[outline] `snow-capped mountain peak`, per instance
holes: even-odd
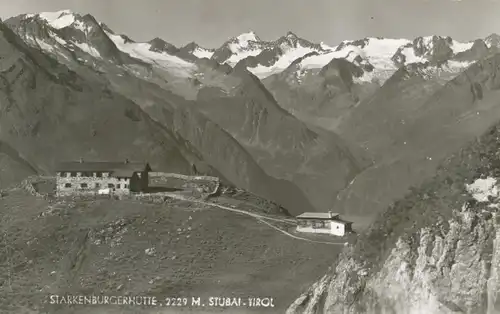
[[[211,58],[220,63],[227,63],[232,66],[236,66],[239,63],[251,72],[261,78],[268,76],[286,69],[292,62],[312,52],[325,52],[333,49],[329,46],[312,43],[296,35],[289,30],[286,34],[273,41],[263,41],[253,32],[244,33],[230,40],[216,50]]]
[[[488,48],[495,47],[500,47],[500,35],[494,33],[486,37],[484,41]]]
[[[31,45],[54,55],[63,62],[76,58],[79,63],[97,67],[102,63],[110,62],[122,65],[127,68],[139,64],[149,64],[153,67],[160,68],[174,77],[189,77],[196,67],[189,58],[197,59],[193,55],[177,56],[179,49],[160,38],[156,38],[148,42],[135,42],[127,36],[115,33],[104,24],[100,23],[90,14],[82,15],[66,10],[55,12],[47,12],[36,14],[22,15],[8,19],[5,23],[13,29]]]
[[[233,39],[234,42],[239,44],[242,48],[243,47],[247,46],[249,42],[256,42],[260,41],[260,39],[256,34],[254,31],[248,31],[250,32],[243,33]]]
[[[185,51],[201,59],[202,58],[211,58],[214,53],[215,49],[208,49],[200,46],[195,42],[191,42],[186,45],[179,50],[184,51]]]
[[[25,18],[30,18],[37,17],[49,24],[52,27],[56,29],[60,29],[71,25],[75,22],[76,18],[75,14],[70,10],[62,10],[55,12],[44,12],[37,14],[27,14]]]
[[[439,75],[454,75],[470,65],[463,52],[469,53],[473,49],[474,42],[460,42],[444,36],[426,36],[418,37],[414,40],[371,37],[358,40],[346,40],[342,42],[331,51],[320,53],[303,58],[291,71],[299,71],[303,74],[307,71],[318,71],[325,66],[333,59],[344,59],[364,69],[366,73],[359,79],[366,82],[376,80],[381,84],[395,73],[402,66],[412,64],[425,64],[426,78],[432,73]],[[454,61],[455,56],[461,57]],[[443,66],[437,66],[444,62]]]
[[[370,78],[375,77],[382,83],[403,65],[429,62],[432,67],[448,60],[463,62],[475,59],[488,47],[500,45],[500,36],[494,34],[478,42],[460,42],[448,37],[435,35],[418,37],[413,40],[397,38],[368,37],[357,40],[346,40],[335,46],[330,46],[324,43],[313,43],[296,35],[291,31],[273,41],[262,41],[254,31],[249,31],[227,40],[218,50],[206,49],[193,42],[179,49],[159,37],[145,43],[135,42],[126,36],[115,33],[104,24],[97,21],[89,14],[83,16],[67,9],[55,12],[44,12],[36,14],[28,14],[12,18],[10,25],[36,46],[47,51],[59,51],[57,47],[74,52],[84,52],[93,57],[116,62],[122,64],[139,60],[175,72],[175,76],[187,77],[195,71],[197,59],[209,58],[221,64],[226,63],[234,68],[238,64],[262,79],[269,76],[283,71],[292,65],[303,73],[308,70],[319,71],[334,59],[344,59],[362,69]],[[441,67],[446,70],[458,68],[463,68],[465,63],[450,63],[448,67]],[[134,57],[124,62],[127,56]],[[67,53],[64,57],[72,57]]]
[[[71,27],[71,28],[82,31],[86,36],[94,29],[110,29],[104,24],[99,22],[90,14],[81,15],[70,10],[61,10],[56,12],[45,12],[34,14],[29,14],[21,15],[8,20],[16,20],[24,23],[37,22],[50,27],[55,30],[60,30]]]
[[[335,50],[335,48],[323,42],[319,42],[321,43],[319,44],[322,49],[326,51],[331,51]]]
[[[259,54],[265,47],[266,43],[261,41],[254,31],[249,31],[238,36],[230,39],[224,43],[221,47],[215,50],[211,58],[220,63],[227,63],[233,66],[237,64],[241,60],[251,56],[255,56]]]

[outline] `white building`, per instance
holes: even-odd
[[[297,228],[297,232],[319,233],[324,234],[330,234],[338,236],[343,236],[347,233],[352,232],[352,222],[347,222],[340,219],[339,214],[330,212],[326,213],[306,212],[296,217],[298,223]]]

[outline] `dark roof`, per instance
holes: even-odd
[[[134,172],[151,171],[151,168],[148,163],[138,162],[108,162],[82,161],[84,162],[76,161],[70,161],[66,162],[61,162],[56,165],[56,171],[59,172],[63,171],[74,172],[108,172],[125,171]]]
[[[334,219],[335,222],[338,223],[345,225],[352,225],[353,223],[354,222],[350,222],[340,219]]]
[[[337,213],[328,212],[324,213],[316,212],[305,212],[295,217],[298,219],[324,219],[329,220],[334,219],[340,215]]]
[[[112,171],[111,174],[112,177],[123,178],[132,178],[134,171],[130,170],[123,170],[119,169],[121,170]]]

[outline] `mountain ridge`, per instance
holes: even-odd
[[[127,80],[146,80],[175,95],[167,96],[171,110],[179,110],[186,106],[194,105],[207,117],[231,135],[251,156],[266,173],[280,180],[289,180],[300,187],[317,210],[326,210],[331,206],[336,193],[347,185],[352,176],[366,166],[365,159],[350,152],[350,146],[356,145],[343,143],[342,139],[329,134],[309,136],[314,132],[305,124],[280,106],[258,78],[241,65],[233,68],[226,64],[221,65],[212,58],[180,57],[181,50],[168,45],[161,39],[146,43],[133,42],[108,29],[103,31],[118,50],[132,58],[129,63],[117,64],[99,56],[77,55],[84,61],[77,60],[81,65],[77,66],[71,56],[71,45],[59,45],[57,50],[41,47],[43,51],[55,56],[62,62],[71,67],[82,67],[86,70],[95,70],[112,82],[114,89],[138,99],[142,98],[140,89],[131,87]],[[255,34],[250,33],[228,42],[226,46],[240,41],[250,45],[258,39]],[[156,98],[145,101],[152,106],[164,106],[163,102]],[[75,40],[71,37],[55,37],[53,41],[70,43]],[[136,97],[119,85],[126,84],[136,92]],[[300,41],[296,36],[289,34],[287,41]],[[15,23],[10,22],[19,33],[27,29],[17,28]],[[321,184],[322,188],[312,187]],[[158,46],[153,48],[152,43]]]
[[[170,44],[172,49],[182,51],[183,57],[191,61],[195,59],[210,58],[222,64],[228,62],[232,67],[241,62],[248,64],[247,68],[261,79],[282,71],[296,60],[313,51],[317,52],[323,57],[324,61],[315,61],[306,68],[315,68],[324,66],[333,58],[340,58],[355,59],[359,54],[355,49],[363,49],[372,45],[380,45],[381,53],[386,49],[390,54],[385,62],[389,64],[394,61],[393,69],[400,63],[425,62],[426,57],[432,63],[439,62],[441,57],[437,56],[438,51],[445,51],[443,57],[452,57],[472,49],[474,41],[464,43],[456,41],[448,36],[421,36],[412,40],[368,37],[357,40],[346,40],[335,46],[328,46],[322,42],[318,44],[306,40],[289,31],[284,35],[275,40],[269,41],[263,41],[252,30],[231,38],[216,49],[206,49],[193,42],[189,43],[182,47],[176,47]],[[486,44],[488,49],[498,46],[498,35],[492,34],[475,42],[481,40]],[[47,21],[60,28],[71,27],[70,18],[56,18],[55,21]],[[68,10],[63,11],[42,13],[48,17],[60,16],[79,15]],[[41,14],[25,14],[6,20],[35,18]],[[405,58],[412,62],[404,62]],[[57,23],[58,19],[64,21],[62,22]],[[239,51],[243,54],[238,55]]]
[[[164,128],[167,124],[153,121],[143,109],[152,110],[140,107],[134,102],[140,99],[129,99],[118,89],[94,72],[78,70],[83,65],[73,64],[73,70],[69,70],[59,63],[27,45],[5,25],[1,23],[0,30],[9,43],[4,40],[0,46],[4,49],[3,68],[9,68],[1,76],[13,92],[4,96],[14,105],[11,109],[7,106],[2,109],[1,139],[8,143],[17,151],[26,157],[27,161],[38,165],[42,173],[52,173],[54,164],[61,158],[65,159],[90,158],[148,160],[154,168],[173,172],[190,173],[192,163],[198,169],[206,173],[218,174],[236,184],[263,195],[270,199],[278,199],[292,209],[297,205],[301,208],[310,208],[310,204],[292,184],[277,181],[267,176],[254,162],[240,146],[233,144],[232,155],[238,156],[238,164],[234,164],[234,156],[218,154],[217,160],[212,157],[211,162],[219,161],[219,169],[215,169],[204,161],[204,157],[214,154],[217,147],[216,140],[204,138],[208,145],[201,154],[192,143],[201,135],[194,133],[187,140],[178,133],[193,128],[189,121],[180,122],[184,119],[179,109],[173,118],[167,119],[177,127]],[[29,81],[47,85],[45,89],[49,94],[44,95],[37,89],[20,95],[17,91]],[[297,204],[288,203],[289,197],[284,197],[285,192],[277,192],[281,189],[288,192],[295,190]],[[200,127],[204,118],[197,113],[193,112],[188,115],[192,118],[199,115],[195,123]],[[214,125],[204,134],[213,134],[217,132],[218,126]],[[220,162],[233,160],[233,166],[229,167]],[[33,77],[26,71],[25,67],[31,69],[31,73],[39,73]],[[20,51],[24,54],[16,59],[12,57]],[[48,75],[49,79],[39,79],[40,75]],[[230,138],[228,137],[223,141],[227,147]],[[33,104],[25,99],[37,99]],[[82,106],[86,101],[91,102],[86,106]],[[124,114],[112,114],[113,111]],[[240,174],[233,171],[245,171]],[[106,127],[111,129],[106,133]],[[101,138],[106,134],[106,140]],[[214,138],[221,138],[221,134]],[[4,63],[11,59],[9,64]]]
[[[184,101],[205,103],[199,108],[202,113],[232,135],[267,173],[282,179],[293,181],[309,193],[317,208],[325,210],[332,206],[337,192],[345,189],[355,176],[373,162],[370,153],[358,149],[359,138],[353,136],[345,129],[366,106],[379,91],[380,86],[398,84],[398,75],[417,75],[424,80],[419,83],[439,81],[441,85],[458,75],[478,58],[492,53],[483,39],[468,43],[459,43],[450,37],[436,36],[421,36],[413,40],[370,37],[353,41],[346,40],[334,47],[309,42],[290,32],[274,41],[264,42],[252,31],[228,40],[208,58],[199,58],[192,53],[200,47],[194,42],[179,49],[158,37],[144,44],[136,42],[124,35],[119,35],[89,16],[92,25],[99,25],[99,34],[107,37],[112,44],[113,55],[124,55],[129,58],[114,68],[100,53],[93,55],[90,47],[84,52],[92,56],[82,63],[102,73],[119,70],[115,75],[105,74],[114,82],[123,81],[125,72],[156,84],[160,87],[181,97],[169,102],[176,108],[182,108]],[[284,69],[264,79],[251,70],[263,65],[273,66],[286,55],[286,49],[308,48],[306,53],[284,63]],[[56,19],[47,23],[61,30],[68,31],[76,27],[83,28],[78,19],[79,15],[64,11],[54,14],[42,14]],[[18,27],[23,20],[27,24],[39,15],[25,15],[6,22],[16,31],[29,37],[27,29]],[[318,194],[310,186],[317,185],[331,175],[339,177],[338,181],[323,181],[333,192],[329,201],[321,200],[327,193],[327,189]],[[248,55],[231,65],[226,62],[238,52]],[[320,171],[320,165],[325,165],[329,159],[331,171]],[[52,38],[54,42],[72,41],[70,37]],[[44,51],[61,56],[62,52],[41,47]],[[346,172],[337,166],[348,160]],[[487,37],[493,50],[495,35]],[[74,54],[72,45],[60,46]],[[307,108],[300,104],[312,97]],[[306,135],[313,133],[321,134],[320,139]],[[227,110],[232,113],[226,116],[220,113]],[[271,135],[282,133],[290,137]],[[343,143],[346,136],[349,143]],[[296,169],[292,173],[288,167]]]

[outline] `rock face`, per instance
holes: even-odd
[[[500,147],[499,128],[495,127],[478,142],[445,162],[435,178],[411,193],[384,213],[367,233],[360,236],[357,243],[346,250],[331,270],[289,307],[287,313],[368,313],[372,314],[401,313],[415,314],[420,313],[445,314],[454,313],[487,314],[500,313],[500,304],[497,300],[500,292],[500,218],[498,214],[499,200],[497,177],[500,171],[497,152]]]
[[[412,242],[400,238],[379,271],[374,276],[367,276],[369,271],[353,259],[345,259],[336,267],[334,276],[324,276],[309,293],[312,297],[305,307],[303,303],[306,299],[304,295],[289,308],[288,313],[316,313],[320,298],[325,298],[321,313],[431,313],[435,314],[462,313],[500,313],[500,307],[496,302],[499,292],[499,273],[500,225],[496,223],[496,216],[487,220],[481,219],[472,212],[467,210],[455,212],[456,217],[448,222],[450,230],[446,233],[437,236],[432,228],[423,228],[418,235],[419,240],[416,252]]]

